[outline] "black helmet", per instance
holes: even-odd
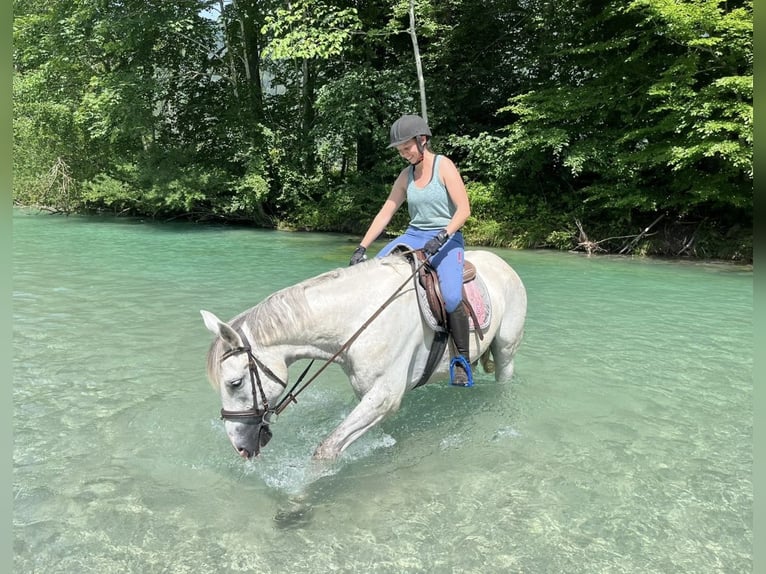
[[[390,141],[389,148],[397,146],[420,135],[424,135],[431,137],[431,131],[428,125],[420,116],[414,115],[404,115],[395,121],[390,130]]]

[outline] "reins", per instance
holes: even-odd
[[[351,336],[310,378],[296,391],[295,389],[300,385],[302,380],[313,364],[314,360],[311,361],[293,386],[280,400],[272,410],[277,415],[284,411],[290,403],[297,403],[297,396],[307,388],[342,352],[349,348],[358,337],[382,312],[385,308],[391,304],[401,291],[419,272],[423,266],[427,263],[429,258],[427,256],[417,265],[415,269],[407,278],[392,294]],[[401,251],[401,255],[407,255],[413,253],[418,250]]]
[[[286,389],[288,384],[280,378],[255,356],[250,345],[246,345],[230,349],[222,355],[221,361],[231,356],[243,353],[247,354],[253,405],[250,409],[236,411],[221,409],[221,419],[248,424],[257,424],[266,428],[271,421],[271,414],[278,415],[286,409],[289,404],[297,402],[297,396],[301,393],[344,351],[349,348],[358,337],[380,314],[387,306],[391,304],[401,291],[416,275],[428,261],[428,256],[416,266],[414,270],[407,278],[392,294],[357,330],[306,382],[302,382],[315,361],[311,361],[291,388],[277,403],[274,407],[270,407],[260,379],[259,368],[267,376]],[[410,254],[417,250],[401,251],[402,255]],[[245,334],[240,331],[240,337],[246,342]],[[258,406],[259,394],[262,408]]]

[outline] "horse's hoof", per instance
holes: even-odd
[[[277,527],[285,529],[294,528],[299,528],[305,526],[310,523],[313,512],[313,508],[309,504],[303,503],[291,503],[288,508],[283,508],[276,513],[274,520]]]

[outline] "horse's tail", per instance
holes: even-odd
[[[485,373],[494,373],[495,369],[495,364],[491,357],[490,358],[491,349],[488,347],[486,351],[480,356],[480,361],[483,369]]]

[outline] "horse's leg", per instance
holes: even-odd
[[[331,460],[336,458],[354,441],[389,415],[398,411],[405,388],[405,373],[395,373],[389,372],[384,379],[378,380],[373,386],[361,399],[359,403],[339,426],[325,439],[319,444],[314,453],[313,458],[319,460]]]
[[[514,356],[522,340],[524,326],[526,315],[526,294],[523,287],[519,284],[514,297],[510,298],[506,309],[503,315],[501,324],[490,346],[495,370],[495,380],[499,382],[511,381],[514,371]]]
[[[495,368],[495,380],[499,382],[506,382],[511,380],[514,372],[514,361],[513,356],[516,350],[511,348],[498,346],[497,348],[493,346],[492,354],[494,358]]]
[[[480,357],[480,363],[485,373],[495,373],[495,365],[491,354],[491,350],[489,347]]]

